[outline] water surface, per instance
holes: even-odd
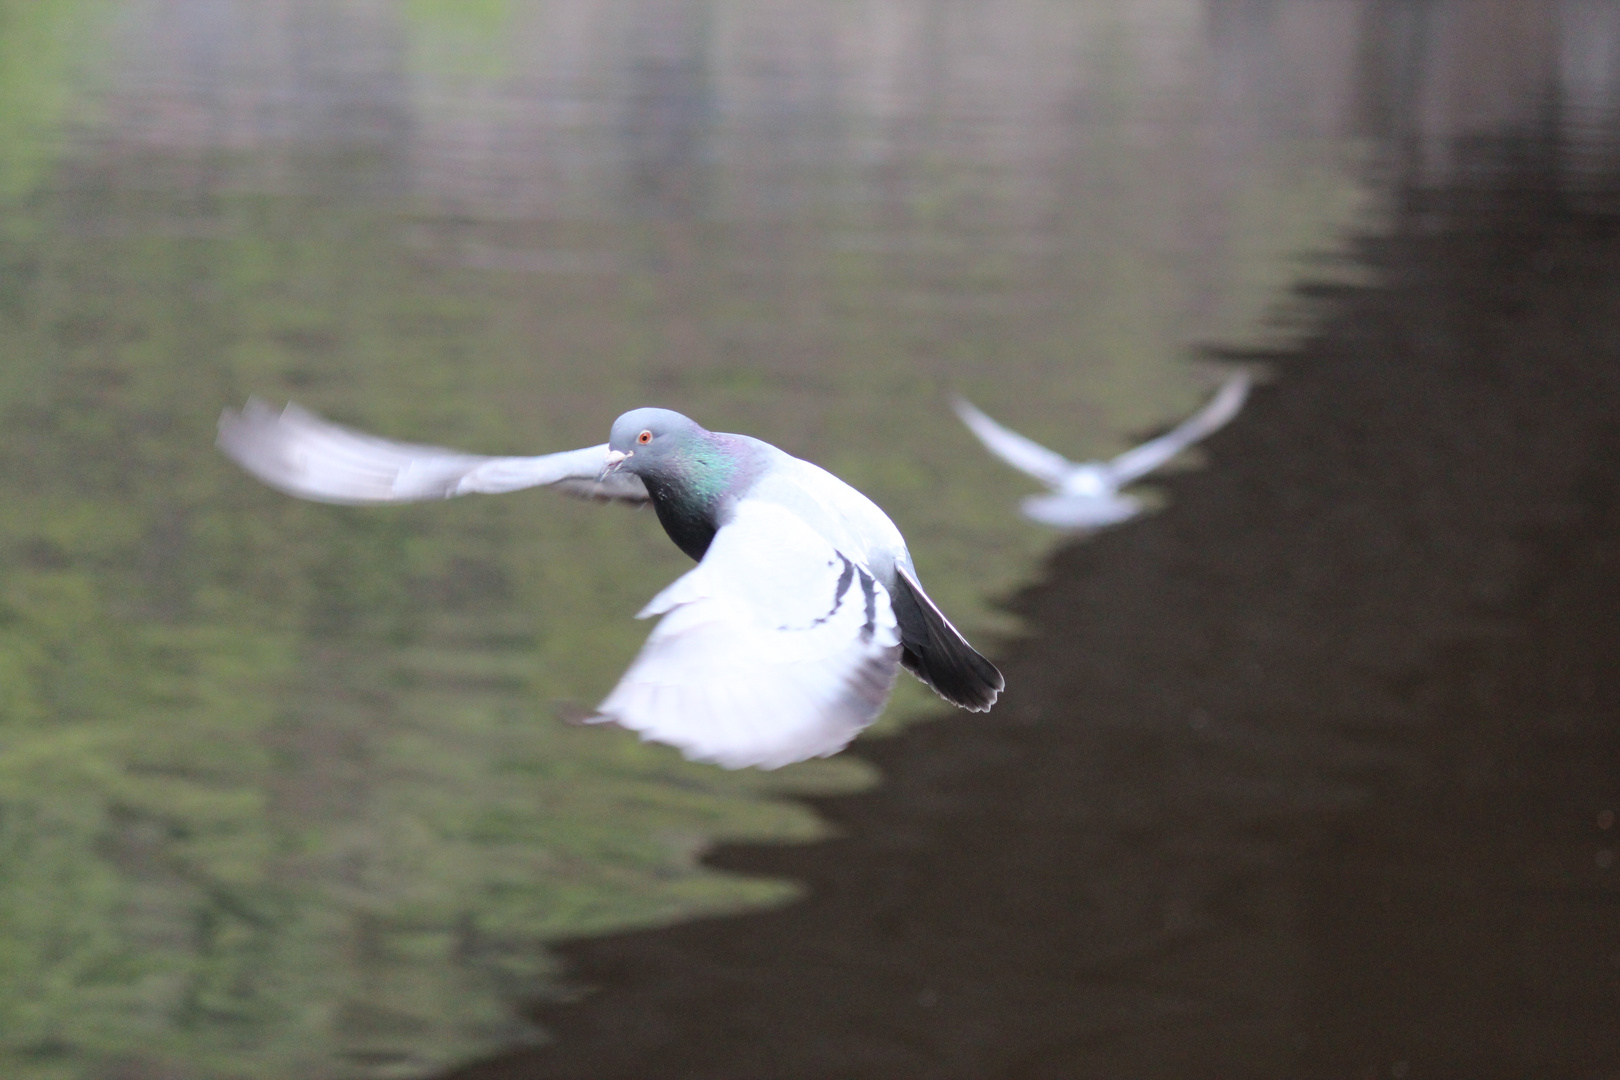
[[[649,516],[534,493],[381,511],[303,505],[255,485],[210,448],[218,410],[251,394],[298,401],[385,435],[496,453],[591,445],[625,407],[656,402],[820,462],[870,493],[906,531],[929,589],[972,636],[992,644],[1021,624],[994,603],[1031,578],[1057,541],[1012,513],[1027,485],[984,456],[947,410],[953,391],[1075,457],[1111,453],[1195,407],[1223,369],[1201,346],[1284,348],[1307,326],[1289,284],[1356,280],[1344,238],[1378,232],[1401,207],[1391,181],[1450,177],[1459,140],[1545,122],[1548,87],[1562,88],[1569,125],[1613,100],[1613,21],[1594,3],[1469,15],[1457,4],[1097,2],[735,4],[706,0],[439,3],[68,0],[0,4],[0,1024],[0,1059],[13,1077],[415,1077],[545,1035],[523,1005],[562,991],[548,941],[786,903],[807,889],[786,877],[721,872],[698,861],[717,840],[810,840],[826,826],[792,791],[846,792],[878,781],[856,755],[760,775],[695,766],[627,736],[569,725],[608,690],[646,631],[629,616],[685,565]],[[936,712],[927,694],[907,688],[882,724],[892,730]],[[1506,80],[1446,80],[1462,62]]]

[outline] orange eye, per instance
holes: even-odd
[[[643,430],[637,437],[637,443],[644,445],[648,443],[652,440],[652,433],[647,430]]]

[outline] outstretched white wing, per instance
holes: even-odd
[[[219,420],[218,445],[228,456],[268,485],[295,496],[328,503],[371,504],[443,499],[471,493],[501,493],[537,486],[552,486],[581,497],[642,502],[649,497],[639,477],[619,472],[598,482],[608,448],[604,445],[534,457],[494,457],[473,455],[438,447],[390,441],[343,427],[291,403],[280,411],[251,397],[241,412],[226,409]]]
[[[600,717],[636,731],[645,739],[673,745],[691,759],[736,768],[755,766],[768,769],[839,751],[883,710],[898,670],[901,650],[897,625],[888,594],[866,567],[842,554],[792,512],[774,504],[742,500],[732,520],[718,531],[700,564],[656,596],[638,616],[664,615],[636,659],[598,711]]]
[[[1244,372],[1230,377],[1205,407],[1168,433],[1115,457],[1105,466],[1115,488],[1122,487],[1158,468],[1183,450],[1221,428],[1235,416],[1245,402],[1250,386],[1249,376]]]
[[[1000,425],[964,399],[958,398],[952,403],[959,417],[991,452],[1012,466],[1055,488],[1061,486],[1066,475],[1076,467],[1073,462],[1027,438]]]

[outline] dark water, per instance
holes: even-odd
[[[1005,4],[624,2],[0,2],[0,1075],[28,1080],[277,1077],[481,1076],[1611,1076],[1618,977],[1612,531],[1620,262],[1612,114],[1620,94],[1620,21],[1612,4],[1347,0]],[[646,630],[628,617],[683,565],[650,518],[533,494],[386,512],[312,507],[258,488],[211,451],[214,418],[249,393],[296,399],[385,434],[499,452],[588,445],[625,406],[655,401],[823,462],[871,493],[905,529],[933,593],[1006,667],[1012,691],[990,717],[947,716],[912,690],[853,754],[772,774],[722,772],[612,733],[567,725],[608,689]],[[1143,521],[1075,547],[1015,517],[1023,484],[980,453],[946,408],[953,390],[1077,458],[1182,416],[1234,364],[1270,381]]]
[[[951,717],[857,749],[883,770],[878,790],[815,802],[840,838],[797,848],[725,847],[714,865],[809,881],[809,899],[786,910],[572,943],[561,954],[585,999],[540,1013],[557,1044],[460,1073],[457,1077],[1609,1077],[1620,1067],[1620,726],[1620,577],[1620,216],[1563,192],[1542,145],[1515,144],[1466,158],[1479,183],[1407,193],[1396,229],[1360,249],[1387,284],[1321,296],[1324,324],[1300,349],[1268,357],[1277,377],[1211,449],[1210,469],[1170,483],[1174,511],[1057,554],[1041,582],[1010,601],[1032,630],[1001,653],[1011,690],[990,717]]]

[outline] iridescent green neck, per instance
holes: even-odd
[[[685,474],[682,480],[688,498],[707,503],[715,501],[729,489],[738,469],[737,458],[712,437],[693,439],[686,449],[681,465]]]
[[[722,499],[731,487],[739,468],[736,457],[711,437],[693,439],[669,468],[659,470],[657,475],[642,474],[660,521],[673,542],[692,558],[701,560],[719,526],[718,517]]]

